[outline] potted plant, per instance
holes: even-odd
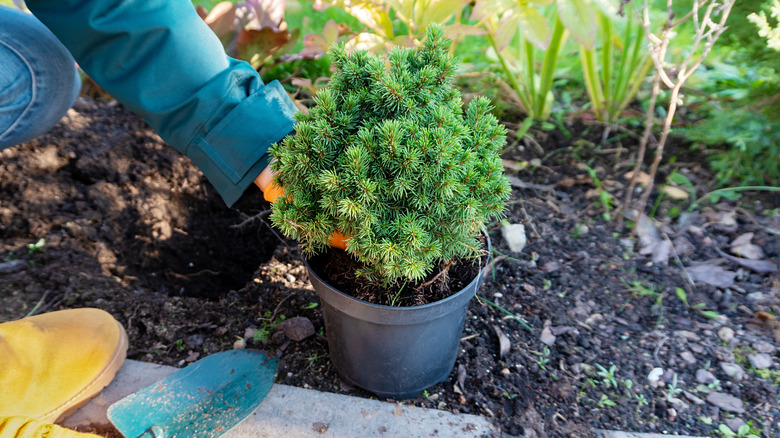
[[[499,154],[506,141],[506,129],[492,116],[489,100],[480,96],[471,101],[464,113],[460,92],[450,83],[456,68],[441,26],[429,26],[422,48],[394,48],[384,59],[363,51],[347,53],[343,45],[330,49],[337,70],[328,86],[319,91],[308,114],[299,114],[295,134],[272,147],[274,181],[286,194],[273,204],[272,221],[285,235],[300,241],[311,280],[321,300],[332,363],[344,380],[387,398],[408,398],[447,378],[454,364],[468,302],[479,287],[490,246],[483,225],[502,214],[510,191]],[[328,247],[334,234],[346,236],[345,252]]]

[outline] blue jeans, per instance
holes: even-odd
[[[73,57],[54,35],[39,21],[31,15],[18,10],[0,5],[0,149],[28,141],[50,130],[61,118],[73,104],[80,90],[80,79]]]

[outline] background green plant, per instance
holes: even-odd
[[[632,12],[627,13],[623,25],[622,38],[618,36],[619,30],[615,23],[617,15],[609,16],[598,10],[597,15],[600,47],[591,49],[584,45],[579,45],[582,73],[592,109],[597,119],[605,123],[614,124],[628,105],[633,100],[643,81],[647,76],[653,63],[645,46],[645,33]]]
[[[756,184],[780,186],[780,133],[780,121],[770,119],[764,114],[745,108],[739,108],[728,111],[713,111],[708,118],[685,129],[685,134],[689,139],[707,146],[708,159],[717,179],[717,186],[721,187],[735,182],[744,185]]]

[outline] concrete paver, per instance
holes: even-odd
[[[485,417],[421,408],[394,403],[316,391],[284,385],[275,384],[262,404],[251,416],[226,434],[225,438],[272,437],[296,438],[301,437],[401,437],[405,438],[428,437],[501,437],[499,430]],[[114,380],[102,393],[61,423],[67,427],[109,424],[106,414],[108,407],[116,401],[175,372],[178,368],[127,360]]]
[[[351,437],[412,438],[435,437],[504,437],[498,428],[487,418],[475,415],[459,414],[381,401],[323,392],[283,385],[275,384],[264,401],[250,417],[223,436],[227,438],[254,438]],[[175,372],[179,368],[127,360],[112,383],[100,394],[62,423],[66,427],[94,424],[99,425],[110,424],[105,412],[111,404]],[[599,438],[665,438],[670,435],[599,430]],[[676,438],[700,438],[688,436],[676,436]]]

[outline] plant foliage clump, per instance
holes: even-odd
[[[311,255],[324,249],[333,233],[338,230],[347,236],[347,251],[364,265],[359,274],[387,285],[399,281],[421,281],[438,264],[462,257],[476,258],[483,252],[478,233],[488,220],[502,215],[510,192],[499,154],[506,141],[506,130],[492,114],[489,99],[481,97],[473,100],[464,113],[460,93],[451,82],[457,64],[448,53],[449,44],[440,25],[429,26],[424,44],[418,49],[394,48],[384,59],[363,51],[347,53],[343,45],[334,47],[330,54],[338,70],[314,99],[315,105],[308,114],[298,114],[296,134],[273,146],[275,181],[285,190],[285,196],[273,205],[272,221],[286,236],[299,240],[305,252]]]

